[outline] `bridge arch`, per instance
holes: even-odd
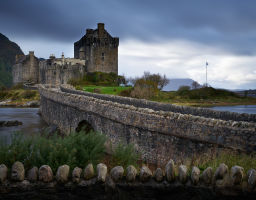
[[[77,132],[84,131],[86,134],[92,131],[94,131],[94,129],[90,123],[86,120],[83,120],[79,122],[75,130]]]

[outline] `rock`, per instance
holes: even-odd
[[[122,179],[124,172],[124,170],[122,166],[117,166],[113,168],[112,168],[110,172],[111,177],[113,180],[113,181],[117,182],[117,181]]]
[[[94,169],[92,164],[90,164],[92,163],[88,164],[86,168],[84,170],[84,178],[87,180],[91,179],[94,175]]]
[[[22,122],[15,120],[13,121],[0,121],[0,127],[6,126],[7,127],[14,126],[18,126],[24,124]]]
[[[195,185],[199,182],[200,174],[200,169],[198,167],[194,166],[193,168],[192,166],[191,176],[191,180],[194,185]]]
[[[101,163],[97,165],[97,180],[100,182],[105,182],[107,174],[107,166],[104,164]]]
[[[250,169],[248,172],[247,177],[248,175],[248,184],[251,189],[254,189],[256,185],[256,170],[254,169]]]
[[[24,104],[24,106],[29,107],[39,107],[40,106],[40,102],[35,100],[36,101],[29,101]]]
[[[30,183],[28,180],[23,180],[20,184],[20,189],[21,187],[24,191],[25,190],[29,189]]]
[[[201,177],[204,183],[209,185],[210,184],[212,183],[213,171],[214,170],[210,167],[209,167],[205,169],[202,174],[202,177]]]
[[[142,166],[141,170],[140,171],[140,179],[142,182],[146,182],[147,181],[152,177],[152,173],[150,169],[146,166]]]
[[[36,167],[34,167],[28,171],[28,176],[27,177],[30,182],[36,182],[38,179],[38,168]]]
[[[242,167],[238,166],[233,166],[231,169],[231,178],[234,185],[238,185],[242,182],[244,175],[244,169]]]
[[[25,176],[25,171],[24,166],[21,162],[17,161],[13,164],[11,172],[11,179],[15,181],[23,181]]]
[[[172,159],[167,163],[166,167],[165,172],[167,180],[167,181],[171,182],[175,180],[175,168],[174,161]]]
[[[216,169],[214,177],[216,179],[214,180],[223,179],[226,174],[228,173],[228,169],[227,165],[226,165],[223,163],[221,163],[219,167]]]
[[[39,170],[39,180],[45,182],[51,182],[53,179],[53,174],[51,169],[50,166],[46,165],[44,165],[40,167]]]
[[[82,174],[82,169],[78,167],[75,167],[72,173],[72,181],[75,183],[79,183],[80,182],[81,172]]]
[[[7,179],[8,167],[7,169],[6,165],[2,164],[0,166],[0,183],[2,183]]]
[[[163,173],[162,169],[161,168],[157,168],[154,174],[154,177],[157,182],[161,182],[162,181],[164,176]]]
[[[111,177],[112,176],[108,176],[107,175],[105,184],[107,188],[111,188],[112,190],[115,189],[115,183]]]
[[[70,168],[68,165],[63,165],[59,167],[56,174],[56,178],[57,182],[62,183],[64,183],[68,181],[69,172]]]
[[[137,170],[134,166],[130,165],[129,165],[126,170],[127,174],[126,175],[126,179],[128,182],[132,182],[135,181],[137,173]]]
[[[184,165],[180,165],[179,168],[179,181],[184,184],[185,182],[186,184],[187,178],[187,167]]]

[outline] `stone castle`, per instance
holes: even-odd
[[[118,74],[118,54],[119,38],[115,37],[113,38],[104,28],[104,23],[98,23],[97,29],[87,29],[85,35],[78,41],[74,43],[74,58],[65,58],[63,53],[61,58],[56,58],[54,55],[50,55],[49,59],[39,59],[35,56],[33,51],[29,51],[29,55],[17,55],[15,64],[12,71],[14,84],[22,83],[43,84],[52,84],[54,85],[65,84],[71,79],[77,79],[82,77],[85,73],[90,72],[96,72],[96,71],[108,73],[114,73]]]

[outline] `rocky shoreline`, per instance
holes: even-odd
[[[0,101],[0,107],[39,107],[40,105],[40,101],[36,101],[20,102],[12,102],[11,100],[8,100],[4,101]]]

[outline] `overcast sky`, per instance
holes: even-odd
[[[156,73],[165,74],[170,78],[191,78],[203,84],[205,80],[205,65],[206,59],[209,64],[208,68],[209,82],[212,86],[217,87],[235,89],[240,88],[247,89],[256,87],[256,0],[250,0],[122,0],[0,0],[0,32],[4,34],[19,45],[26,55],[30,49],[35,51],[36,56],[47,58],[53,52],[58,58],[63,51],[67,57],[73,57],[73,43],[81,38],[85,33],[86,28],[96,28],[98,22],[103,22],[107,31],[113,36],[120,38],[119,53],[119,73],[128,76],[140,76],[145,71]]]

